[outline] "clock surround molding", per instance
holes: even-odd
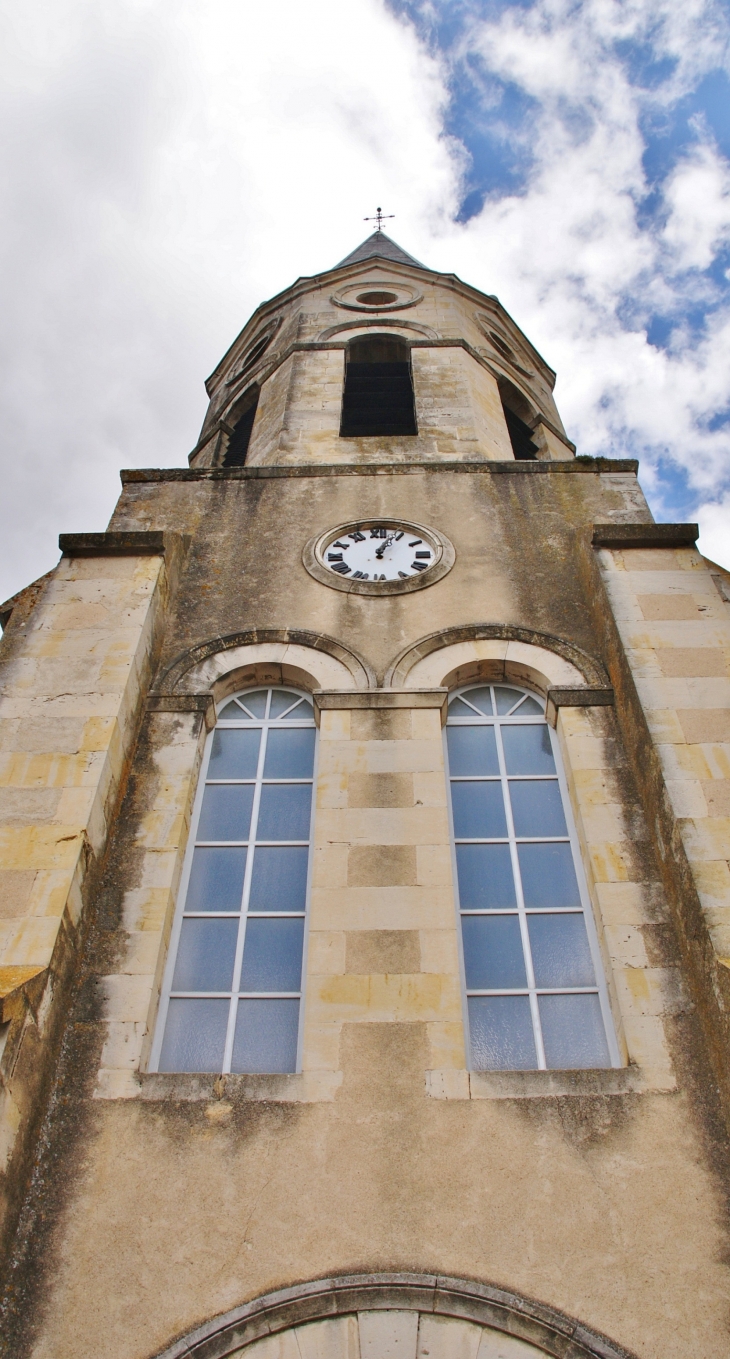
[[[348,593],[384,597],[408,593],[429,587],[445,577],[454,565],[456,554],[453,545],[447,537],[437,529],[405,519],[375,516],[371,516],[361,520],[341,523],[315,535],[306,544],[302,553],[303,566],[313,578],[329,587]],[[323,553],[333,541],[343,535],[370,528],[374,525],[404,530],[422,535],[433,544],[436,554],[435,562],[420,574],[405,579],[381,581],[351,579],[337,574],[326,567],[321,559]]]

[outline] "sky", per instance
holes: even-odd
[[[639,457],[641,481],[657,520],[699,520],[703,552],[730,568],[730,4],[701,0],[274,0],[0,0],[0,167],[5,199],[0,224],[0,471],[0,600],[55,565],[58,533],[103,529],[117,500],[120,467],[186,465],[208,404],[203,383],[256,306],[302,276],[329,269],[365,237],[376,205],[395,215],[388,233],[417,258],[497,296],[558,374],[555,399],[579,453]]]

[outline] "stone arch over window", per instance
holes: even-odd
[[[634,1359],[632,1353],[587,1325],[544,1304],[487,1283],[433,1275],[379,1273],[320,1279],[262,1296],[193,1330],[156,1355],[154,1359],[201,1359],[214,1354],[219,1359],[277,1359],[294,1351],[310,1359],[375,1359],[384,1354],[413,1359],[426,1352],[434,1359],[540,1359],[545,1355],[587,1359]],[[295,1343],[290,1349],[286,1344],[287,1332]]]
[[[292,629],[253,629],[206,640],[197,644],[177,657],[165,670],[154,688],[153,697],[193,695],[212,693],[217,702],[236,688],[256,683],[267,684],[292,683],[310,692],[320,688],[343,689],[366,689],[376,686],[375,674],[364,658],[327,635]]]
[[[600,662],[576,645],[556,636],[510,625],[485,623],[443,630],[428,635],[397,654],[383,679],[386,687],[424,688],[441,686],[452,688],[477,680],[512,680],[536,689],[544,697],[552,686],[601,688],[608,684],[606,672]]]

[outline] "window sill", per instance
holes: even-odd
[[[229,1075],[221,1076],[203,1073],[120,1073],[127,1078],[123,1083],[100,1081],[95,1092],[95,1099],[135,1098],[150,1101],[211,1101],[226,1098],[238,1102],[263,1101],[287,1103],[293,1102],[304,1103],[330,1102],[334,1100],[342,1080],[341,1072],[317,1071],[286,1074]]]
[[[675,1091],[676,1082],[671,1072],[652,1073],[655,1078],[635,1065],[620,1068],[532,1071],[472,1071],[448,1069],[426,1071],[426,1096],[438,1099],[512,1099],[570,1097],[597,1097],[647,1093],[651,1091]]]

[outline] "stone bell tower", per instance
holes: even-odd
[[[206,383],[211,405],[187,467],[122,471],[122,493],[107,531],[61,535],[59,566],[0,608],[0,1043],[4,1354],[13,1359],[208,1359],[252,1353],[247,1359],[683,1359],[727,1355],[730,880],[730,576],[697,553],[695,524],[654,524],[630,460],[577,457],[554,402],[555,374],[496,298],[419,263],[379,230],[330,271],[297,282],[259,307]]]

